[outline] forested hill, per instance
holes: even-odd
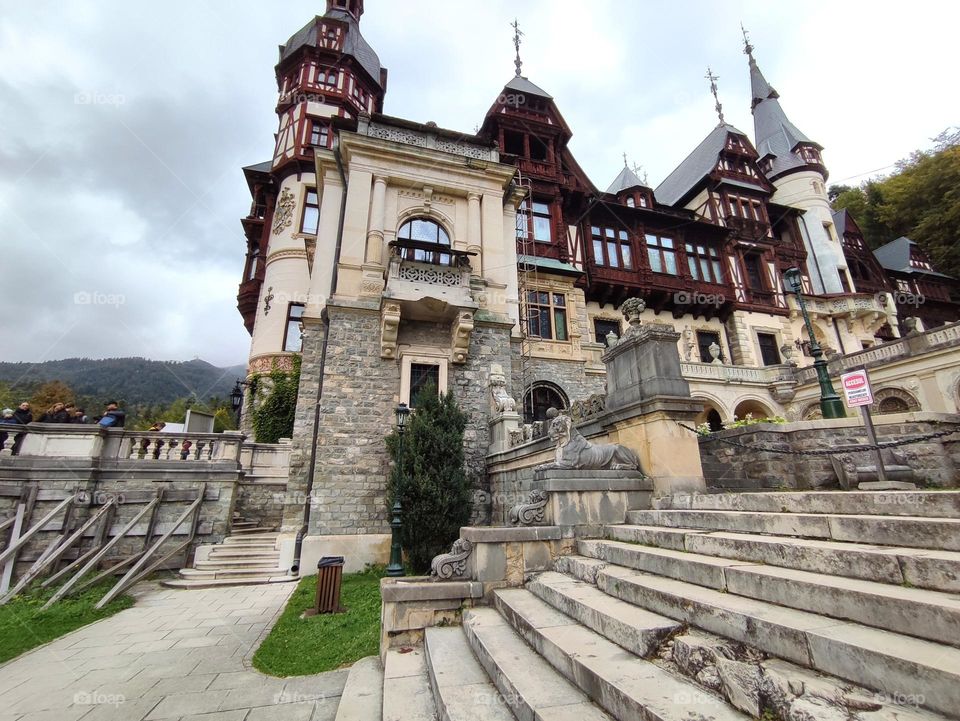
[[[73,358],[39,363],[20,363],[0,362],[0,388],[13,396],[28,398],[43,384],[50,381],[61,381],[79,396],[98,404],[115,398],[128,406],[149,406],[168,405],[177,399],[193,397],[202,402],[212,397],[227,399],[236,379],[246,377],[246,365],[219,368],[199,359],[183,362],[147,360],[143,358],[116,358],[104,359]]]

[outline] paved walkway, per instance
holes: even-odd
[[[109,618],[78,630],[0,667],[0,721],[150,721],[162,719],[176,721],[333,721],[347,672],[337,671],[312,676],[281,679],[265,676],[254,670],[249,662],[260,638],[268,632],[296,584],[286,583],[198,590],[173,590],[146,583],[135,588],[136,605]]]

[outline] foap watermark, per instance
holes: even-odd
[[[126,103],[126,99],[125,95],[118,93],[107,93],[88,91],[74,94],[74,103],[77,105],[108,105],[118,107]]]
[[[925,296],[921,294],[903,290],[896,290],[889,294],[895,306],[909,306],[918,307],[925,303]],[[882,306],[886,301],[887,293],[877,293],[875,297],[878,304]]]
[[[921,494],[906,492],[900,493],[879,493],[873,497],[874,504],[883,505],[895,505],[906,506],[921,505],[926,503],[927,496]]]
[[[524,94],[520,93],[502,93],[496,100],[496,104],[517,108],[526,104],[526,99]]]
[[[75,305],[92,305],[118,307],[126,303],[124,294],[108,293],[97,291],[79,291],[73,294],[73,301]]]
[[[76,705],[111,705],[117,707],[125,703],[126,699],[123,694],[110,694],[97,691],[98,692],[79,692],[74,695],[73,702]]]
[[[697,291],[677,291],[674,295],[674,303],[677,305],[686,305],[709,306],[720,307],[727,301],[723,294],[704,293]]]
[[[896,705],[917,708],[923,707],[926,703],[926,698],[924,694],[920,693],[915,694],[896,691],[888,693],[880,692],[876,692],[872,694],[872,698],[875,703],[886,705]]]
[[[285,688],[274,697],[274,705],[323,701],[327,699],[327,694],[323,692],[298,691]]]
[[[287,102],[294,103],[310,102],[325,103],[328,97],[319,93],[297,91],[278,95],[278,104]]]

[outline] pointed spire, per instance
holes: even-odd
[[[744,40],[744,53],[748,55],[751,63],[755,62],[752,55],[753,47],[750,43],[749,35],[741,21],[741,28]]]
[[[515,61],[515,77],[521,77],[521,71],[522,63],[519,52],[521,42],[521,38],[524,34],[519,28],[518,20],[515,17],[515,19],[511,26],[514,30],[514,38],[513,38],[516,54]]]
[[[757,104],[767,99],[780,97],[777,92],[766,80],[760,70],[753,55],[754,46],[750,42],[748,33],[741,22],[741,28],[744,39],[744,54],[748,55],[751,79],[752,97],[751,109],[755,108]]]
[[[724,125],[725,121],[722,109],[722,105],[719,100],[716,82],[719,78],[719,76],[714,75],[710,67],[708,65],[708,71],[705,79],[709,80],[712,94],[715,100],[715,108],[719,118],[719,124]]]

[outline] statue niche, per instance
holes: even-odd
[[[587,440],[583,436],[574,426],[570,416],[560,413],[550,422],[548,436],[556,443],[555,462],[535,466],[535,471],[560,470],[621,470],[642,471],[640,460],[636,453],[630,449],[619,444],[594,444]]]

